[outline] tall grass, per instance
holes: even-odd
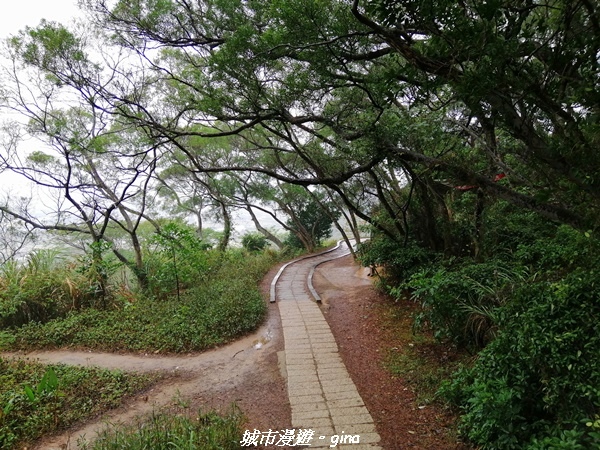
[[[63,315],[68,311],[78,307],[84,302],[85,292],[85,278],[74,270],[74,266],[68,265],[60,253],[55,250],[39,250],[30,254],[25,264],[19,264],[13,261],[8,262],[0,267],[0,327],[19,326],[34,321],[44,322]]]
[[[210,255],[205,259],[214,262],[210,274],[196,285],[183,290],[180,295],[160,296],[130,295],[120,294],[120,298],[113,297],[108,309],[85,308],[68,310],[64,315],[58,315],[46,321],[32,321],[16,328],[6,330],[0,336],[0,348],[11,349],[49,348],[69,346],[109,350],[179,352],[201,351],[227,342],[253,330],[262,322],[266,314],[266,304],[259,291],[258,284],[266,272],[277,261],[278,255],[269,251],[253,255],[237,249],[225,253]]]
[[[222,416],[212,412],[205,414],[199,412],[195,417],[160,413],[154,413],[147,421],[140,421],[133,425],[115,428],[109,428],[100,433],[93,443],[80,442],[81,450],[144,450],[148,449],[157,450],[236,450],[240,448],[242,417],[238,409],[234,407],[228,415]]]

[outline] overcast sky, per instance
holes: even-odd
[[[77,0],[14,0],[10,2],[6,1],[3,2],[2,14],[0,14],[0,40],[4,41],[8,36],[16,34],[20,30],[28,26],[34,27],[38,25],[41,19],[45,19],[59,22],[67,24],[71,19],[79,14],[79,10],[77,6]],[[21,179],[9,173],[4,173],[0,175],[0,199],[7,190],[13,193],[23,193],[27,195],[27,189],[23,190],[24,186]]]
[[[37,26],[42,18],[65,23],[78,14],[77,0],[15,0],[4,3],[0,17],[0,36],[4,38],[11,34],[14,34],[26,26]]]

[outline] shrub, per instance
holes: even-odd
[[[277,255],[269,252],[251,255],[241,250],[231,251],[225,253],[217,252],[220,256],[220,264],[206,281],[188,289],[179,298],[166,296],[159,303],[154,299],[141,296],[112,309],[102,311],[92,308],[70,312],[65,318],[57,318],[46,323],[31,323],[13,331],[11,336],[0,335],[0,342],[5,348],[22,349],[72,346],[110,350],[184,352],[199,351],[225,343],[256,328],[263,320],[266,314],[266,304],[259,291],[257,284],[276,261]]]
[[[13,261],[4,264],[0,269],[0,328],[19,326],[33,321],[46,322],[52,319],[63,316],[69,311],[91,302],[88,279],[56,251],[50,250],[39,250],[30,254],[25,264],[20,265]]]
[[[484,448],[505,449],[530,448],[597,448],[600,444],[600,435],[595,427],[587,425],[600,411],[600,334],[598,327],[600,286],[598,277],[594,270],[588,271],[582,269],[571,273],[559,282],[544,281],[524,283],[514,292],[515,300],[503,308],[501,324],[502,331],[497,338],[481,352],[474,366],[457,374],[453,384],[442,390],[446,397],[456,401],[463,410],[461,430],[470,440]]]
[[[379,236],[361,244],[359,248],[358,255],[360,263],[364,266],[383,266],[384,270],[383,274],[385,284],[390,285],[395,285],[405,281],[414,273],[422,269],[422,267],[434,261],[436,257],[434,253],[417,244],[415,241],[409,241],[406,247],[383,236]]]
[[[428,325],[438,339],[450,339],[461,346],[482,347],[494,337],[499,321],[499,307],[509,301],[516,286],[524,280],[526,272],[524,268],[510,266],[500,261],[492,260],[485,263],[474,263],[467,260],[453,260],[444,264],[432,265],[414,274],[407,282],[400,286],[400,290],[409,289],[412,293],[412,298],[421,304],[422,310],[416,317],[416,327]]]
[[[34,440],[47,433],[51,433],[71,425],[78,421],[96,415],[102,411],[119,405],[123,396],[132,394],[148,386],[153,379],[146,375],[136,375],[102,369],[85,367],[71,367],[63,365],[45,366],[41,364],[25,360],[7,360],[0,358],[0,449],[18,448],[16,444]]]
[[[160,233],[156,233],[151,240],[151,248],[146,257],[146,270],[149,281],[149,293],[155,297],[163,299],[170,294],[180,295],[182,291],[191,287],[205,282],[218,267],[219,252],[210,250],[196,234],[191,226],[175,222],[170,222],[163,226]]]
[[[242,245],[247,251],[254,252],[262,251],[268,246],[268,242],[265,236],[261,234],[255,233],[248,233],[243,236],[242,241]]]

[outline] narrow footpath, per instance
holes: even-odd
[[[318,296],[312,287],[311,278],[315,267],[321,263],[347,255],[349,251],[347,246],[342,243],[333,251],[291,263],[273,281],[271,292],[278,304],[284,337],[285,357],[285,368],[289,400],[292,414],[292,426],[297,430],[313,430],[310,448],[330,447],[334,442],[338,443],[337,448],[358,450],[367,449],[374,450],[382,448],[378,444],[380,439],[371,416],[365,405],[340,356],[335,339],[316,301]]]

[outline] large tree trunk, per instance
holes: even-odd
[[[231,234],[231,227],[232,227],[230,214],[224,202],[220,202],[221,210],[223,217],[224,227],[223,234],[218,246],[219,251],[223,252],[227,249],[229,242]]]
[[[254,224],[257,230],[262,234],[269,240],[275,244],[279,249],[283,249],[283,244],[281,240],[276,236],[268,230],[261,225],[253,211],[251,206],[247,206],[246,209],[249,213]]]

